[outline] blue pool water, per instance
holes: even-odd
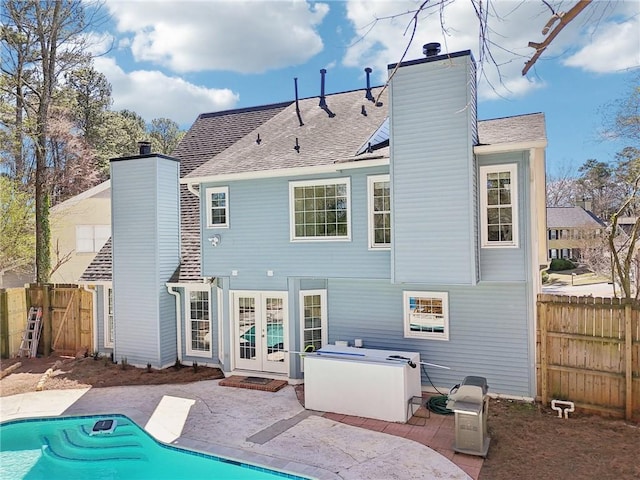
[[[32,419],[11,421],[0,424],[0,478],[4,480],[13,479],[82,480],[119,479],[183,479],[198,480],[211,479],[238,480],[243,479],[260,480],[305,479],[301,477],[220,457],[195,452],[160,443],[127,417],[122,415],[92,416]],[[99,435],[90,435],[97,420],[114,419],[117,425],[112,432]]]

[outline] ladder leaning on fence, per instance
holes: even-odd
[[[31,307],[28,315],[26,328],[24,332],[20,347],[18,351],[18,356],[20,357],[24,356],[31,357],[36,357],[42,324],[42,307]]]

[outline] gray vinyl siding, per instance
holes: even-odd
[[[426,283],[473,284],[477,281],[476,267],[477,259],[475,239],[473,199],[473,145],[477,132],[475,113],[475,87],[471,79],[475,70],[472,57],[467,55],[449,59],[403,66],[396,71],[390,89],[392,211],[393,236],[392,277],[393,283]]]
[[[530,195],[530,176],[527,152],[514,152],[501,154],[478,156],[478,167],[483,166],[501,164],[517,164],[518,181],[517,185],[518,193],[518,224],[519,246],[515,248],[480,248],[480,268],[482,281],[524,281],[530,279],[528,260],[531,218],[531,213],[528,208]]]
[[[355,338],[363,339],[365,348],[378,348],[420,352],[422,361],[447,366],[450,370],[425,366],[428,377],[422,372],[422,386],[431,387],[429,379],[440,389],[447,389],[460,382],[466,375],[486,376],[491,392],[532,398],[535,393],[529,369],[533,362],[529,344],[527,283],[480,283],[474,286],[422,285],[393,285],[379,281],[328,280],[328,329],[329,343],[344,339],[352,345]],[[404,338],[403,319],[403,290],[449,292],[450,341]]]
[[[232,289],[262,289],[287,290],[287,277],[319,277],[390,278],[390,250],[368,250],[368,227],[367,176],[388,173],[387,166],[373,169],[351,170],[342,174],[263,179],[225,184],[229,189],[229,228],[207,228],[205,219],[202,234],[202,267],[204,276],[222,276],[230,278]],[[350,177],[350,190],[351,240],[309,241],[290,241],[289,181],[295,181]],[[206,219],[206,187],[219,185],[201,185],[201,215]],[[222,241],[214,248],[207,239],[214,234],[220,235]],[[266,276],[269,270],[273,271],[273,277]],[[237,275],[232,275],[233,270],[237,271]]]
[[[144,366],[148,363],[155,367],[163,367],[175,361],[176,352],[175,329],[175,304],[164,286],[179,263],[178,167],[176,161],[159,158],[142,157],[112,162],[111,178],[112,184],[112,222],[114,313],[118,323],[115,332],[115,360],[120,361],[125,357],[130,364]]]

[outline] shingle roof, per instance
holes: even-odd
[[[599,228],[605,226],[604,222],[591,212],[577,206],[572,207],[547,207],[547,228]]]
[[[191,172],[187,177],[197,177],[264,170],[276,170],[289,168],[328,165],[349,159],[354,160],[358,150],[382,124],[387,117],[386,94],[382,98],[383,107],[377,107],[365,98],[365,89],[325,96],[327,105],[333,117],[320,107],[318,97],[304,99],[299,101],[300,114],[304,125],[300,126],[294,102],[257,129],[250,135],[246,136],[213,159]],[[384,155],[383,150],[378,150],[376,156]],[[371,89],[376,98],[378,89]],[[366,115],[361,113],[364,105]],[[259,133],[261,142],[256,142]],[[300,151],[295,149],[296,141]]]
[[[186,175],[236,142],[288,106],[290,102],[257,107],[203,114],[199,116],[172,154],[172,156],[180,160],[180,177]],[[199,199],[187,190],[185,186],[180,188],[181,235],[181,263],[170,280],[172,282],[191,282],[200,280],[200,244]],[[112,254],[110,238],[79,279],[86,282],[97,281],[111,281],[111,268]]]
[[[96,282],[105,281],[111,281],[112,277],[112,242],[110,237],[105,244],[82,274],[79,280],[82,281]]]
[[[544,113],[533,113],[528,114],[494,119],[479,121],[478,126],[479,145],[489,145],[511,143],[538,142],[546,140],[545,123]]]

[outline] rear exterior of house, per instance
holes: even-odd
[[[158,296],[151,304],[167,306],[166,299],[174,299],[173,308],[157,309],[144,322],[158,326],[147,331],[146,338],[156,339],[131,357],[131,348],[117,335],[120,323],[140,322],[143,315],[124,299],[136,285],[126,283],[132,263],[119,261],[118,240],[123,250],[129,240],[117,239],[117,222],[126,215],[114,204],[113,290],[115,299],[115,357],[144,365],[150,358],[161,367],[171,364],[174,356],[187,363],[219,365],[227,374],[238,372],[304,381],[304,364],[298,352],[343,340],[353,346],[356,338],[369,348],[419,352],[423,361],[445,365],[451,369],[423,368],[422,384],[447,388],[469,375],[486,376],[493,392],[520,397],[535,396],[535,296],[539,288],[539,267],[546,262],[544,193],[544,120],[541,114],[476,122],[475,64],[469,51],[401,63],[386,92],[363,90],[301,100],[287,106],[193,170],[158,182],[181,182],[181,203],[198,201],[199,280],[179,278],[185,267],[184,243],[186,223],[182,216],[182,246],[174,241],[181,233],[148,229],[151,245],[164,243],[182,258],[173,275],[162,273],[136,282],[150,281]],[[173,160],[158,156],[111,163],[114,174],[131,179],[158,171],[158,166]],[[130,221],[150,210],[149,205],[134,213],[131,201],[124,207]],[[159,272],[160,260],[149,256],[150,271]],[[149,163],[146,173],[138,170],[142,160]],[[148,198],[159,198],[157,193],[147,192]]]

